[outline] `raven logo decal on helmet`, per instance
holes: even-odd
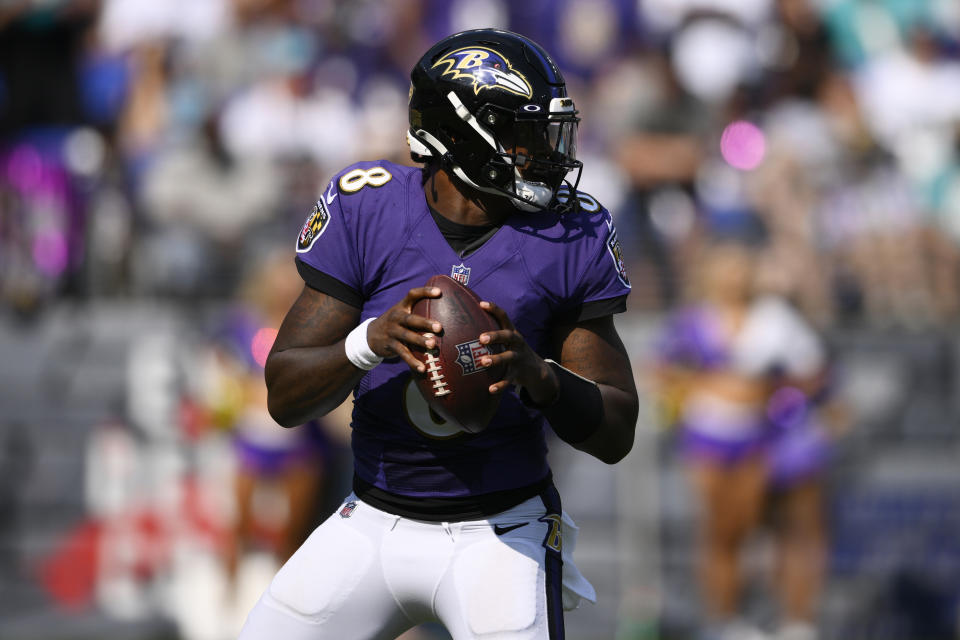
[[[510,63],[503,55],[487,47],[464,47],[450,52],[433,64],[433,69],[446,65],[446,69],[442,72],[441,76],[450,76],[454,80],[465,80],[474,87],[474,93],[478,95],[481,89],[501,89],[528,98],[532,97],[531,85],[523,75],[515,71]]]

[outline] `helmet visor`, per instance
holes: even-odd
[[[547,133],[548,143],[553,152],[558,158],[562,158],[566,160],[576,160],[576,146],[577,122],[573,120],[566,120],[564,121],[550,121],[547,125]]]
[[[577,120],[573,118],[558,119],[518,120],[515,124],[513,151],[520,157],[536,161],[571,162],[576,160],[576,146]]]
[[[556,190],[568,172],[580,166],[576,158],[576,139],[578,118],[570,116],[545,119],[516,120],[514,130],[514,145],[512,150],[513,162],[525,180],[541,182]]]

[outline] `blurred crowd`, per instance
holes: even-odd
[[[408,69],[427,44],[452,31],[481,24],[519,29],[555,52],[582,113],[580,148],[586,167],[582,186],[615,212],[638,285],[632,309],[665,309],[680,299],[699,245],[719,237],[742,239],[775,265],[782,283],[820,326],[846,322],[918,327],[951,321],[957,314],[957,243],[960,238],[958,150],[960,8],[948,0],[910,2],[845,0],[658,0],[493,1],[171,0],[9,0],[0,6],[1,256],[0,295],[5,306],[28,315],[56,296],[228,296],[265,246],[286,242],[328,175],[355,159],[384,157],[408,162],[403,138]]]
[[[292,247],[304,218],[334,172],[356,160],[384,158],[410,164],[405,138],[409,68],[432,42],[461,29],[491,25],[523,32],[555,55],[582,116],[577,150],[585,166],[580,187],[612,210],[632,281],[631,314],[655,318],[700,300],[696,275],[720,246],[736,245],[753,267],[763,292],[789,302],[815,333],[855,327],[920,332],[954,326],[960,311],[960,3],[951,0],[97,0],[0,0],[0,311],[27,326],[61,302],[159,301],[203,320],[175,420],[193,443],[201,432],[230,433],[236,463],[219,478],[233,477],[233,502],[206,526],[234,579],[243,545],[269,547],[281,561],[309,527],[310,517],[292,518],[332,484],[300,474],[302,462],[324,469],[343,440],[343,418],[315,426],[306,441],[279,443],[263,429],[262,357],[297,286]],[[278,531],[262,530],[254,521],[266,477],[291,505],[261,520],[286,523]],[[251,450],[281,451],[283,474]],[[115,431],[106,428],[92,450],[112,450]],[[137,421],[136,384],[126,419]],[[811,596],[800,595],[802,615],[811,616]],[[811,376],[829,368],[825,354]]]

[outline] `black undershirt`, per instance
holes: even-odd
[[[459,257],[463,258],[480,248],[483,244],[499,230],[500,225],[491,224],[483,225],[466,225],[455,222],[447,218],[428,205],[431,214],[441,233],[447,242]]]

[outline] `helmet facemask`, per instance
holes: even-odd
[[[447,134],[448,144],[444,144],[434,135],[422,129],[411,129],[408,138],[412,150],[421,156],[434,155],[447,156],[454,174],[469,185],[482,191],[508,197],[519,210],[530,212],[547,209],[556,199],[557,193],[570,171],[577,170],[573,190],[579,181],[582,164],[576,157],[577,112],[570,98],[552,98],[548,110],[536,104],[527,104],[515,110],[490,103],[483,105],[476,115],[470,112],[452,90],[446,97],[459,119],[467,126],[458,133]],[[488,150],[483,157],[475,157],[476,166],[466,166],[466,162],[454,163],[448,152],[469,137],[468,146],[477,147],[477,135],[481,138],[479,146]],[[466,153],[456,153],[456,158],[465,159]]]
[[[554,98],[548,111],[535,104],[525,105],[514,112],[494,105],[488,105],[481,109],[479,122],[491,125],[497,145],[496,152],[484,168],[484,175],[494,187],[503,191],[523,211],[541,210],[550,206],[569,171],[577,170],[575,181],[579,182],[582,163],[576,159],[576,137],[579,120],[571,98]],[[496,122],[490,123],[491,115]]]

